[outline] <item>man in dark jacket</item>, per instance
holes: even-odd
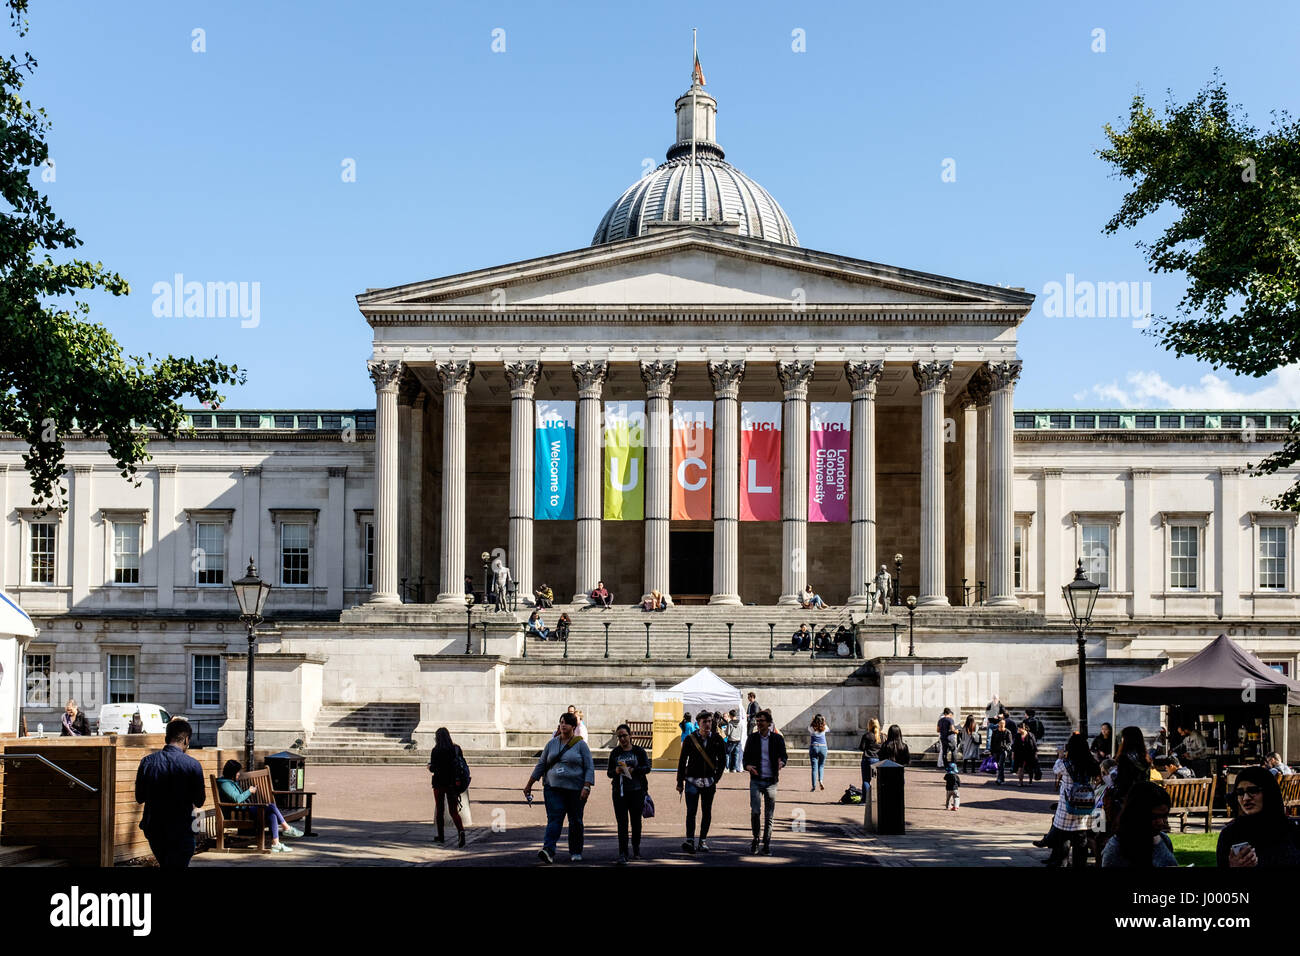
[[[763,709],[756,716],[756,733],[746,740],[742,762],[750,776],[751,823],[752,836],[751,853],[759,852],[760,834],[760,812],[763,818],[762,855],[770,855],[770,844],[779,773],[788,760],[784,737],[775,731],[771,711]]]
[[[726,754],[726,744],[720,735],[713,730],[714,715],[702,709],[696,716],[696,730],[683,740],[677,771],[677,791],[685,794],[687,810],[686,837],[681,847],[686,853],[709,852],[706,841],[711,821],[711,809],[716,791],[716,785],[724,770]],[[701,803],[702,807],[698,845],[694,843],[696,812]]]
[[[198,761],[186,755],[192,735],[191,724],[178,717],[167,725],[164,750],[147,755],[139,764],[135,786],[136,802],[145,804],[141,825],[161,869],[186,869],[194,850],[193,809],[204,805],[205,787],[202,768]]]

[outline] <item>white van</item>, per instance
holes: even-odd
[[[111,733],[126,734],[134,715],[138,711],[141,717],[144,733],[164,733],[170,717],[167,711],[157,705],[145,703],[106,703],[101,706],[99,714],[98,733],[102,735]]]

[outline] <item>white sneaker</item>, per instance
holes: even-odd
[[[571,862],[582,862],[583,858],[581,852],[576,854],[571,854],[570,858]]]

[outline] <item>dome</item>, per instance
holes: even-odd
[[[629,187],[606,212],[590,244],[595,245],[641,236],[659,223],[694,223],[713,226],[729,232],[788,245],[799,245],[792,223],[776,200],[761,186],[725,160],[725,154],[715,140],[716,100],[703,89],[702,74],[697,74],[690,90],[677,99],[677,140],[667,153],[667,161]]]

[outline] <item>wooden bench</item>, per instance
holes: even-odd
[[[257,791],[243,804],[223,801],[217,775],[210,775],[214,814],[214,832],[218,850],[225,850],[225,832],[231,831],[250,836],[256,834],[259,851],[267,851],[266,838],[267,829],[265,813],[249,810],[254,806],[275,802],[287,822],[291,824],[298,820],[304,820],[303,835],[314,835],[311,827],[313,791],[273,791],[269,769],[239,772],[237,780],[245,790],[255,786]]]
[[[1186,819],[1189,814],[1204,814],[1205,831],[1209,833],[1211,828],[1213,800],[1216,778],[1168,778],[1161,784],[1170,796],[1170,814],[1179,816],[1180,832],[1185,831]]]
[[[1284,809],[1289,814],[1300,814],[1300,773],[1283,776],[1277,778],[1281,792]]]
[[[279,808],[287,823],[293,824],[299,820],[304,820],[303,832],[305,836],[315,836],[311,825],[313,810],[312,805],[315,791],[293,790],[287,791],[273,790],[269,768],[250,771],[242,771],[238,776],[238,780],[248,786],[256,785],[258,791],[249,802],[258,803],[269,803],[273,801]]]
[[[652,746],[653,737],[652,730],[652,721],[630,721],[625,721],[630,728],[632,745],[639,746],[648,751]]]

